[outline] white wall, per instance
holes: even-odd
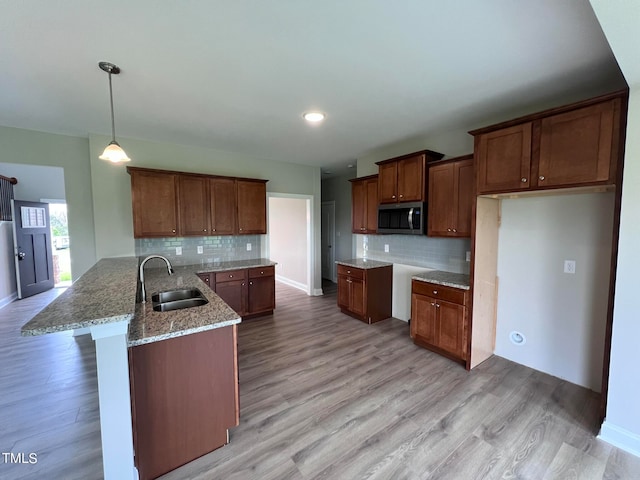
[[[269,258],[277,263],[276,268],[276,274],[279,280],[304,290],[308,292],[307,229],[309,220],[307,214],[307,200],[299,198],[270,197],[268,199],[268,223]]]
[[[627,127],[622,203],[612,339],[607,411],[601,434],[602,438],[640,456],[640,378],[638,372],[638,356],[640,333],[640,315],[638,311],[638,273],[640,269],[640,255],[637,250],[640,237],[640,133],[640,51],[637,47],[637,36],[640,29],[640,2],[630,0],[617,2],[606,0],[591,0],[592,5],[624,75],[630,87],[630,94]]]
[[[3,175],[16,178],[18,182],[14,187],[14,196],[16,200],[34,201],[38,202],[42,199],[50,199],[63,200],[67,197],[65,196],[64,169],[61,167],[55,167],[7,163],[0,163],[0,173]]]
[[[597,391],[601,388],[602,364],[607,311],[614,205],[614,193],[549,196],[503,200],[499,238],[498,271],[499,283],[497,328],[495,354]],[[515,330],[525,334],[526,344],[518,346],[509,341],[509,333]],[[563,272],[564,260],[576,260],[576,274],[568,274]]]
[[[17,297],[17,288],[16,284],[13,239],[13,232],[12,228],[13,222],[4,221],[0,221],[0,308],[9,303]]]

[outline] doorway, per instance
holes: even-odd
[[[49,211],[52,237],[53,255],[54,283],[56,287],[61,287],[70,286],[72,282],[71,261],[71,248],[67,218],[67,206],[65,202],[61,200],[57,200],[43,199],[42,201],[49,204]]]
[[[322,278],[327,279],[334,283],[337,283],[335,260],[335,201],[321,202],[321,238],[322,272]]]
[[[268,230],[266,250],[268,257],[276,263],[276,280],[299,289],[311,296],[312,293],[313,264],[311,227],[312,223],[312,196],[291,194],[268,193]]]

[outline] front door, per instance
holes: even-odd
[[[54,280],[51,233],[49,219],[49,207],[47,203],[32,202],[12,200],[12,209],[14,244],[18,298],[22,299],[50,289],[54,287]]]

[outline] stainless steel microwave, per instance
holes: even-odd
[[[378,223],[377,232],[380,234],[424,234],[426,222],[426,203],[420,202],[411,202],[409,203],[385,204],[379,205],[378,210]]]

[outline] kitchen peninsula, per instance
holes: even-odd
[[[167,387],[157,382],[181,381],[193,388],[172,388],[162,402],[196,401],[190,421],[210,426],[212,421],[218,430],[209,437],[189,434],[201,451],[178,464],[183,464],[228,442],[227,429],[237,424],[239,417],[238,407],[236,330],[241,318],[199,278],[198,274],[228,269],[272,266],[268,260],[243,261],[241,266],[231,262],[223,264],[180,266],[170,277],[165,269],[147,267],[145,282],[149,296],[158,291],[191,288],[199,289],[209,303],[196,307],[166,312],[154,312],[151,303],[136,303],[138,280],[138,257],[102,259],[53,302],[22,327],[23,337],[87,328],[95,341],[97,366],[104,473],[105,479],[136,478],[134,470],[134,442],[140,478],[151,478],[165,472],[139,464],[148,456],[158,457],[158,444],[149,443],[150,434],[144,430],[150,425],[152,415],[166,414],[166,405],[152,409],[159,394],[152,389]],[[161,372],[154,371],[163,355],[183,355],[182,359],[171,358],[161,368],[174,366]],[[163,433],[180,434],[171,428],[177,424],[169,418],[162,425]],[[179,462],[174,456],[163,453],[160,460]],[[217,410],[213,404],[223,398],[227,405]],[[217,382],[218,378],[225,381],[222,389]],[[184,375],[184,368],[189,368],[189,375]],[[204,416],[195,417],[202,410]],[[206,397],[213,392],[216,397]]]

